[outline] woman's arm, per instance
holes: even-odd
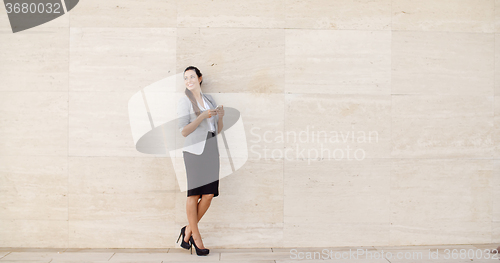
[[[222,105],[222,109],[221,107],[217,112],[218,118],[218,132],[216,133],[220,133],[223,128],[223,122],[224,110]]]
[[[205,111],[196,118],[195,121],[192,122],[188,124],[182,129],[181,134],[185,137],[187,136],[194,131],[205,118],[202,115],[208,111]]]
[[[220,133],[223,128],[223,117],[221,116],[219,116],[218,123],[218,132],[216,133]]]
[[[190,116],[191,102],[186,98],[179,100],[177,112],[178,118],[178,128],[180,129],[182,136],[186,137],[194,131],[200,124],[204,119],[216,115],[215,110],[208,110],[203,112],[192,122],[190,122]]]

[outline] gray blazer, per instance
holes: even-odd
[[[183,150],[194,154],[201,155],[204,149],[208,131],[210,130],[210,125],[208,119],[204,119],[193,132],[186,136],[184,143]],[[178,119],[178,127],[181,132],[186,125],[194,121],[197,117],[192,106],[191,102],[187,96],[182,96],[178,103],[177,113]],[[202,93],[202,96],[206,98],[210,109],[215,109],[217,105],[211,95]],[[217,140],[218,130],[218,124],[219,116],[218,115],[210,117],[215,119],[215,131],[216,135],[215,139]]]

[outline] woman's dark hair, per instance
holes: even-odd
[[[194,110],[197,116],[201,115],[201,111],[193,94],[187,87],[185,90],[185,93],[191,102]],[[202,74],[199,69],[193,66],[188,66],[184,71],[184,75],[187,70],[194,70],[199,79],[202,75]],[[200,87],[203,81],[203,79],[200,83]]]

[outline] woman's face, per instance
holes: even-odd
[[[184,74],[185,87],[192,91],[195,90],[200,89],[200,83],[202,79],[202,77],[198,78],[195,71],[193,70],[187,70]]]

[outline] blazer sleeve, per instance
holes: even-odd
[[[178,125],[179,130],[182,132],[183,128],[190,123],[190,109],[191,105],[187,102],[191,102],[185,98],[181,98],[179,102],[178,103],[177,111]]]

